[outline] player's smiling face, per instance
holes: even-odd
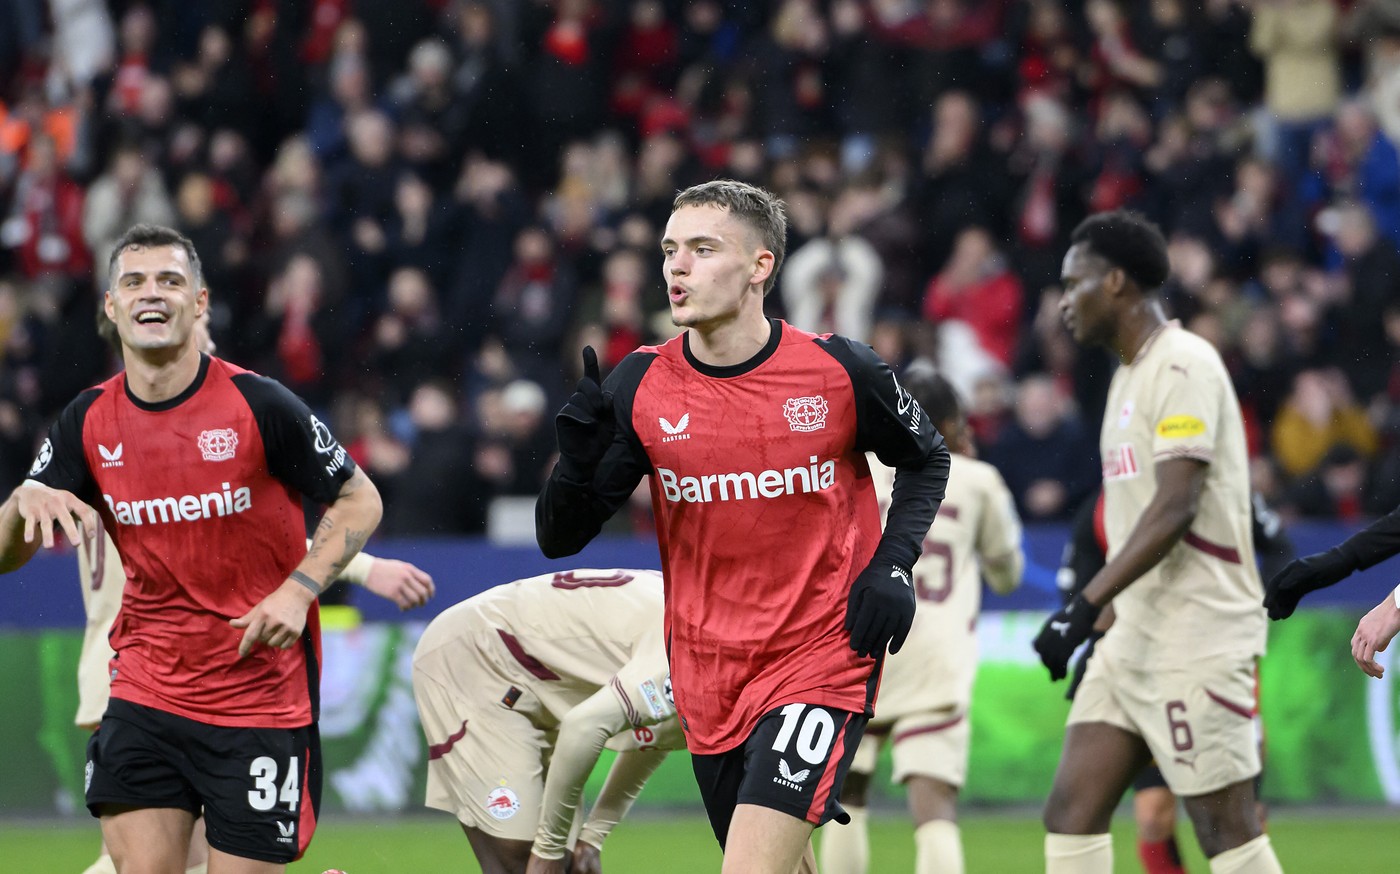
[[[1073,245],[1066,254],[1062,266],[1061,280],[1063,289],[1060,305],[1061,320],[1077,343],[1087,345],[1105,345],[1112,340],[1116,327],[1112,293],[1122,282],[1121,270],[1113,267],[1082,244]]]
[[[764,282],[772,270],[773,254],[761,246],[756,232],[727,210],[716,206],[682,206],[670,216],[662,242],[664,279],[667,285],[673,323],[680,327],[702,327],[734,320],[746,307],[757,306],[761,314]]]
[[[191,342],[196,321],[207,309],[208,289],[194,287],[191,266],[184,248],[180,245],[128,247],[119,254],[113,283],[106,293],[104,305],[106,314],[114,323],[125,347],[135,350],[179,349]]]

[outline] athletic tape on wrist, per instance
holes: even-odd
[[[315,580],[305,573],[298,570],[293,570],[289,577],[309,589],[316,597],[322,592],[322,588]]]
[[[1400,609],[1400,586],[1397,586],[1392,595],[1394,602],[1397,608]]]

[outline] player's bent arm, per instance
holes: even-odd
[[[619,753],[608,773],[603,787],[580,832],[578,840],[600,850],[611,831],[627,814],[649,778],[665,758],[669,751],[660,749],[640,749]]]
[[[320,592],[341,575],[360,551],[382,517],[382,502],[377,489],[362,469],[356,468],[353,474],[342,486],[338,495],[325,511],[313,535],[307,554],[293,574],[302,574],[319,585]]]
[[[1025,558],[1019,548],[1005,555],[992,558],[983,558],[981,564],[982,573],[987,583],[996,594],[1001,595],[1009,594],[1020,586],[1024,570]]]
[[[1155,467],[1157,487],[1151,502],[1147,506],[1118,554],[1104,566],[1084,588],[1083,597],[1095,606],[1102,607],[1121,591],[1159,563],[1187,532],[1197,513],[1209,468],[1206,462],[1188,458],[1175,458],[1158,462]]]
[[[429,574],[411,563],[392,559],[386,559],[361,551],[355,555],[337,577],[337,581],[343,581],[358,585],[381,597],[394,602],[401,610],[424,606],[435,593],[435,584]],[[311,547],[313,541],[307,540],[307,549]]]
[[[557,740],[546,777],[539,822],[531,853],[543,859],[559,859],[566,854],[568,837],[585,783],[608,739],[630,725],[625,711],[610,687],[605,686],[571,710],[561,721]]]

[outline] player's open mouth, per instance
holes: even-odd
[[[683,288],[679,286],[672,286],[669,290],[669,299],[672,304],[679,304],[684,302],[688,296],[688,292]]]
[[[169,321],[169,316],[165,312],[156,310],[144,310],[134,314],[133,319],[138,324],[164,324]]]

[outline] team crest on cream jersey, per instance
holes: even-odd
[[[792,431],[809,432],[824,428],[829,409],[826,399],[819,395],[787,399],[784,405],[783,411]]]

